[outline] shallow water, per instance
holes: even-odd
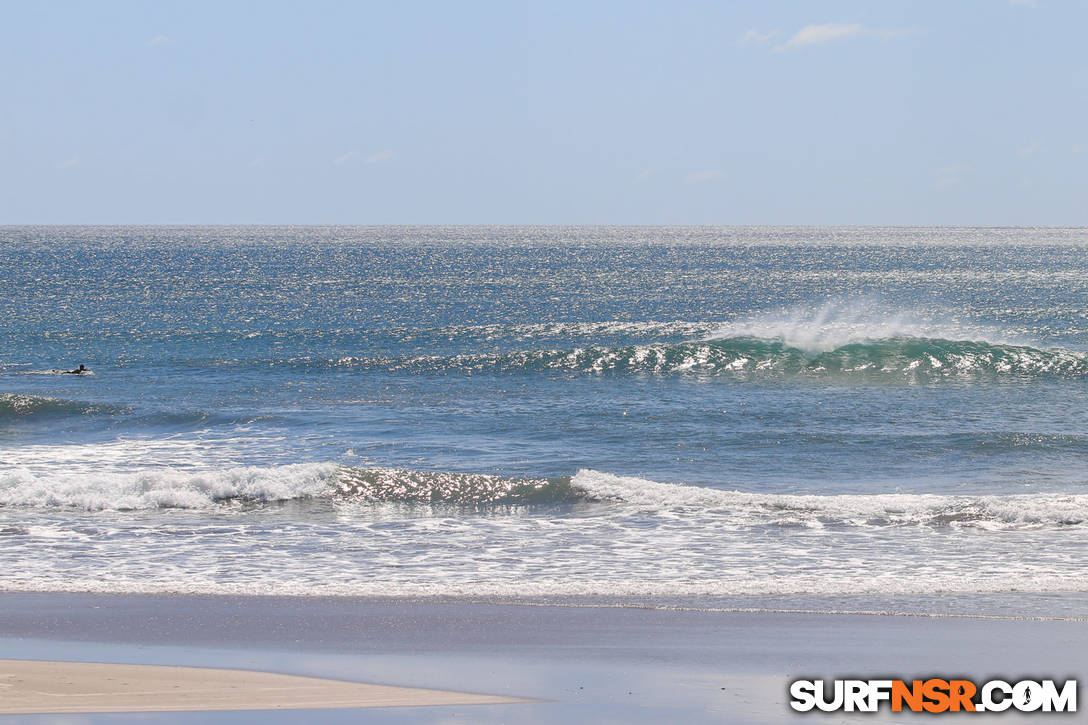
[[[0,552],[0,586],[8,589],[249,593],[689,598],[1084,592],[1088,585],[1088,232],[1074,229],[688,228],[7,227],[0,230]],[[83,362],[94,375],[58,375]]]

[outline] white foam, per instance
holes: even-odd
[[[797,306],[759,313],[730,323],[711,333],[704,339],[711,340],[745,337],[778,340],[790,347],[812,353],[829,352],[848,344],[901,337],[932,338],[979,341],[994,344],[1028,344],[1024,339],[992,326],[929,319],[917,311],[897,309],[891,310],[873,298],[833,299],[816,306]]]
[[[666,483],[582,469],[572,478],[572,485],[594,500],[619,502],[656,510],[683,508],[706,509],[735,525],[785,524],[819,528],[828,525],[868,526],[939,525],[993,529],[1076,525],[1088,521],[1088,494],[1034,494],[957,496],[930,494],[869,494],[823,495],[759,494]]]
[[[201,509],[211,507],[224,500],[239,499],[250,501],[282,501],[325,494],[338,468],[332,462],[264,467],[237,467],[220,470],[186,471],[169,468],[137,471],[111,471],[103,473],[38,473],[25,469],[0,470],[0,506],[64,507],[91,510],[135,510],[165,508]]]
[[[614,503],[532,510],[453,511],[449,506],[332,498],[309,505],[259,508],[213,504],[223,495],[270,499],[317,495],[336,471],[329,463],[271,468],[238,468],[215,475],[183,473],[88,481],[31,478],[1,483],[4,496],[21,495],[105,510],[60,512],[55,507],[0,507],[0,525],[6,554],[21,565],[0,570],[0,589],[51,591],[174,592],[241,594],[516,597],[521,596],[693,596],[911,594],[1008,592],[1084,592],[1088,586],[1088,526],[1059,526],[1059,519],[1088,505],[1082,495],[961,497],[905,494],[840,496],[763,495],[670,484],[592,471],[579,471],[572,484],[593,497]],[[194,506],[132,513],[110,509],[132,506],[154,509],[164,503]]]

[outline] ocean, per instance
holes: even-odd
[[[1088,592],[1088,230],[1055,228],[557,227],[1,227],[0,238],[0,590],[441,597],[705,607],[850,609],[914,607],[998,614],[1061,613]],[[91,374],[62,374],[83,363]]]

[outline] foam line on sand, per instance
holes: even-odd
[[[438,706],[518,703],[526,700],[501,696],[361,683],[252,671],[188,667],[24,660],[0,660],[0,714],[127,712],[351,708],[414,706]]]

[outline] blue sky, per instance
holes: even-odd
[[[1088,225],[1088,2],[1081,0],[985,0],[946,2],[471,2],[191,2],[0,2],[0,223],[560,223]]]

